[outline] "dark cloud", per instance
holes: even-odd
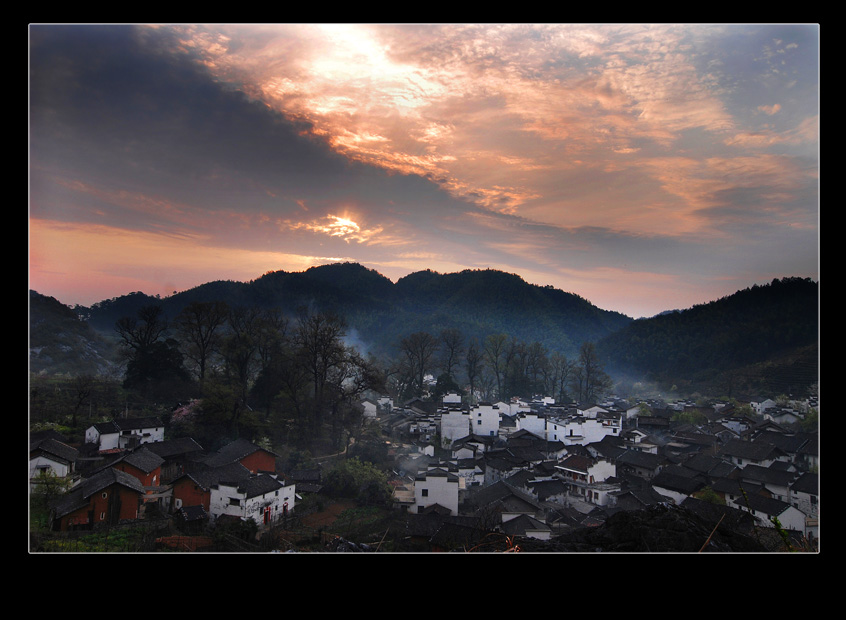
[[[413,214],[421,200],[427,210],[445,208],[453,201],[433,183],[418,177],[387,174],[380,169],[353,162],[333,152],[324,141],[314,136],[309,125],[291,120],[214,79],[188,54],[161,53],[157,50],[174,47],[168,32],[121,26],[34,27],[31,48],[31,151],[36,191],[42,176],[60,170],[66,178],[83,177],[90,181],[130,191],[165,193],[170,200],[206,204],[209,208],[247,210],[267,208],[297,210],[294,200],[307,199],[318,205],[354,196],[370,208],[392,201]],[[49,206],[35,201],[36,214]],[[418,222],[430,221],[431,214]]]

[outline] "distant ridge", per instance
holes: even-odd
[[[787,278],[749,288],[710,303],[636,320],[616,312],[602,310],[580,296],[547,286],[530,285],[517,275],[491,269],[472,270],[443,274],[429,270],[412,273],[394,282],[378,272],[356,263],[334,263],[297,272],[273,271],[249,282],[213,281],[163,299],[136,292],[75,310],[82,321],[67,318],[75,313],[56,300],[31,304],[31,350],[45,352],[37,358],[39,370],[50,370],[50,352],[75,329],[84,329],[86,358],[96,364],[103,362],[95,353],[100,345],[114,342],[114,326],[119,318],[134,316],[143,305],[158,304],[170,320],[192,301],[223,301],[232,306],[277,307],[293,319],[299,308],[337,313],[347,321],[350,339],[367,352],[387,360],[396,356],[399,340],[419,330],[438,335],[442,329],[457,328],[467,340],[502,333],[524,343],[537,342],[574,360],[582,342],[594,342],[600,359],[612,376],[648,380],[687,387],[731,391],[765,388],[787,391],[816,382],[818,376],[819,288],[811,279]],[[66,359],[63,368],[74,367]]]
[[[693,383],[722,382],[729,391],[744,385],[777,385],[785,391],[812,383],[818,378],[819,305],[819,284],[808,278],[784,278],[765,285],[756,285],[709,303],[695,306],[687,310],[664,313],[648,319],[638,319],[597,342],[597,352],[612,371],[630,373],[656,380],[689,381]]]
[[[490,269],[443,274],[428,270],[412,273],[395,283],[380,273],[356,263],[346,262],[313,267],[301,272],[273,271],[249,282],[215,281],[160,299],[137,292],[78,309],[91,326],[103,332],[111,332],[116,321],[125,316],[133,316],[143,305],[160,304],[168,317],[175,317],[189,302],[221,300],[232,306],[277,307],[293,317],[300,307],[338,313],[346,319],[351,330],[375,352],[389,354],[399,339],[415,331],[437,332],[448,327],[460,329],[466,336],[482,339],[492,333],[505,333],[528,342],[538,341],[550,348],[573,354],[583,341],[599,339],[621,328],[633,320],[620,313],[602,310],[577,295],[552,288],[529,284],[516,275]]]

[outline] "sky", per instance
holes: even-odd
[[[394,280],[425,268],[442,273],[491,268],[518,274],[527,282],[575,293],[599,307],[639,318],[708,302],[781,277],[819,277],[819,26],[812,24],[311,24],[29,25],[29,288],[69,305],[86,305],[138,291],[163,297],[215,280],[251,281],[270,271],[297,271],[332,262],[356,261]]]

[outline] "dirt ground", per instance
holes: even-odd
[[[326,528],[332,525],[342,512],[355,507],[355,503],[351,501],[346,502],[340,501],[329,505],[325,510],[308,515],[302,518],[303,525],[316,529]]]

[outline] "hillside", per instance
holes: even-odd
[[[137,293],[101,302],[81,311],[91,326],[108,334],[118,319],[134,315],[140,307],[153,303],[161,305],[168,317],[175,317],[183,307],[194,301],[222,300],[232,306],[277,307],[290,316],[295,316],[299,307],[336,312],[346,319],[353,339],[370,352],[392,356],[400,339],[415,331],[437,332],[448,327],[458,328],[466,337],[483,338],[491,333],[504,332],[526,342],[538,341],[550,348],[573,356],[581,342],[602,338],[628,324],[632,319],[616,312],[601,310],[579,296],[552,288],[528,284],[518,276],[493,270],[467,271],[449,274],[424,271],[411,274],[395,284],[379,273],[355,263],[341,263],[310,268],[303,272],[272,272],[248,283],[225,281],[212,282],[164,299],[159,299]]]
[[[72,310],[54,299],[32,293],[31,314],[32,370],[65,372],[82,368],[108,367],[116,320],[135,315],[143,305],[160,304],[170,320],[191,302],[221,300],[232,306],[277,307],[293,318],[300,307],[337,312],[348,321],[350,341],[386,360],[397,354],[396,343],[416,330],[435,334],[448,327],[459,329],[466,339],[502,332],[528,344],[536,341],[573,359],[581,342],[596,342],[599,358],[613,378],[657,382],[665,388],[675,385],[684,390],[729,395],[745,392],[786,393],[804,389],[818,378],[819,285],[809,279],[789,278],[750,288],[713,302],[636,321],[619,313],[601,310],[582,297],[556,289],[529,284],[516,275],[488,269],[442,274],[428,270],[410,274],[395,283],[377,272],[352,262],[315,267],[302,272],[270,272],[251,282],[214,281],[161,300],[138,292]]]
[[[29,342],[30,348],[29,363],[31,372],[57,374],[67,373],[72,375],[87,374],[95,375],[108,374],[115,368],[115,351],[113,343],[95,330],[86,322],[81,320],[72,309],[53,298],[30,291],[29,302]]]
[[[722,387],[727,393],[740,390],[793,391],[814,382],[818,375],[819,285],[809,279],[786,278],[761,286],[754,286],[718,300],[683,311],[667,313],[651,318],[637,320],[597,342],[597,351],[611,373],[623,373],[656,381],[692,387]]]

